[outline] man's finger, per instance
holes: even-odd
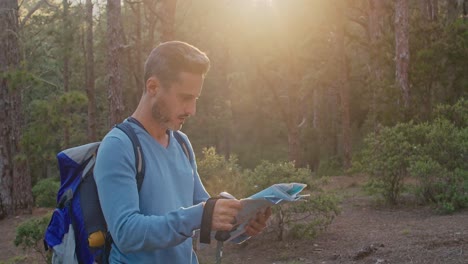
[[[272,211],[271,207],[267,207],[264,214],[267,220],[271,215],[272,213]]]

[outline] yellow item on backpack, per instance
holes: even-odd
[[[105,234],[101,231],[97,231],[95,232],[90,234],[88,238],[88,242],[90,247],[100,247],[104,245],[105,241]]]

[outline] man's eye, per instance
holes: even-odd
[[[194,99],[193,96],[181,96],[181,99],[184,101],[190,101]]]

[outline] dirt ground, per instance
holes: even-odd
[[[451,215],[439,215],[429,208],[410,204],[392,208],[376,204],[375,198],[371,198],[362,193],[362,186],[366,179],[362,177],[352,177],[341,176],[330,178],[327,189],[334,192],[343,197],[341,212],[325,232],[312,241],[302,240],[295,240],[277,241],[275,232],[268,232],[252,239],[244,245],[226,245],[224,251],[223,264],[244,263],[267,264],[285,264],[314,263],[320,264],[337,263],[356,263],[369,264],[388,263],[401,264],[406,263],[419,264],[468,264],[468,210]],[[199,253],[202,264],[208,264],[215,263],[215,247],[211,246],[204,249]]]
[[[313,240],[293,240],[277,241],[275,232],[268,230],[263,234],[240,245],[227,244],[224,248],[223,264],[245,263],[264,264],[289,264],[312,263],[324,264],[333,263],[351,263],[374,264],[384,263],[457,264],[468,264],[468,210],[451,215],[439,215],[429,208],[412,204],[396,207],[387,207],[376,204],[375,200],[365,195],[360,189],[366,178],[358,177],[337,176],[331,177],[327,186],[327,190],[337,192],[343,199],[340,213],[326,231]],[[19,216],[6,219],[0,221],[0,263],[45,263],[37,253],[24,251],[20,248],[16,248],[13,244],[15,228],[18,224],[32,216]],[[215,244],[198,251],[200,264],[208,264],[215,263]],[[44,209],[35,211],[34,216],[40,215],[45,213]]]

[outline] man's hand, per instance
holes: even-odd
[[[252,236],[259,235],[257,234],[261,233],[266,226],[267,221],[271,215],[272,212],[270,207],[269,207],[264,211],[266,212],[259,212],[257,213],[255,218],[253,218],[250,220],[248,225],[246,225],[245,230],[247,235]]]
[[[241,204],[239,200],[233,199],[219,199],[216,203],[214,207],[212,218],[212,230],[217,231],[229,231],[235,226],[236,222],[236,217],[241,208]]]

